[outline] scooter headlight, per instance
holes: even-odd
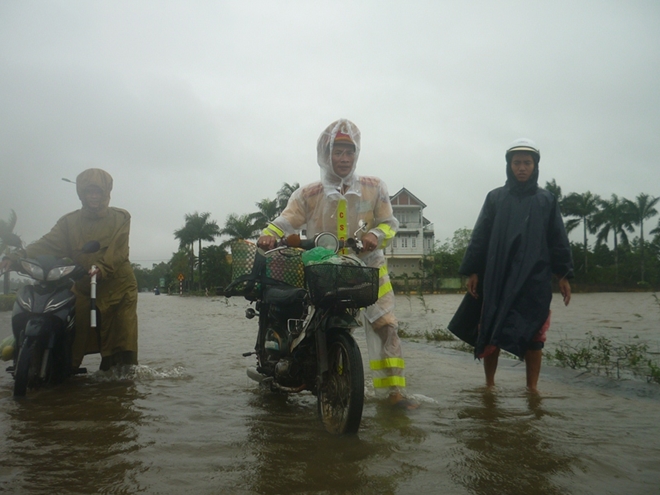
[[[46,281],[53,281],[58,280],[67,276],[71,274],[75,269],[75,265],[71,265],[67,266],[64,266],[52,268],[48,273]]]
[[[25,270],[26,274],[36,280],[43,281],[44,279],[44,273],[42,268],[38,265],[30,262],[26,260],[21,260],[21,267]]]

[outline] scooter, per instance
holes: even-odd
[[[6,369],[14,376],[14,397],[24,397],[28,390],[45,385],[59,384],[73,374],[71,366],[71,352],[75,334],[75,295],[72,291],[73,283],[87,273],[86,269],[68,259],[62,259],[46,255],[31,259],[25,258],[25,252],[19,239],[13,242],[16,251],[23,255],[18,261],[18,266],[12,268],[21,274],[33,279],[35,284],[24,286],[17,294],[12,313],[12,329],[15,340],[14,357],[14,365]],[[92,327],[96,326],[97,312],[95,306],[96,276],[92,276],[92,295],[91,317]],[[90,241],[83,246],[82,253],[93,253],[101,249],[98,241]],[[85,373],[86,369],[82,368],[76,372]]]
[[[304,251],[320,246],[335,253],[348,249],[358,255],[363,245],[354,239],[340,241],[332,233],[323,233],[310,240],[301,240],[296,236],[287,237],[278,247],[264,253],[251,243],[255,256],[252,271],[236,278],[225,290],[225,296],[242,295],[256,304],[245,311],[248,319],[258,317],[258,331],[254,351],[243,353],[245,357],[256,355],[257,366],[248,368],[247,373],[250,378],[278,392],[295,393],[307,390],[317,397],[318,414],[327,431],[333,434],[356,434],[360,426],[364,400],[364,372],[360,350],[352,335],[354,329],[361,326],[358,316],[360,309],[375,303],[378,298],[378,269],[368,267],[355,255],[338,255],[321,262],[304,264],[301,258]],[[297,287],[278,280],[276,266],[282,266],[282,257],[286,257],[289,270],[304,270],[304,283]],[[233,244],[232,249],[244,249],[246,245]]]

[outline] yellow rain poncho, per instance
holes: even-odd
[[[378,248],[370,252],[362,252],[359,257],[369,266],[380,269],[379,299],[376,303],[365,310],[367,340],[374,385],[376,389],[397,389],[405,387],[404,366],[400,341],[397,333],[398,323],[394,315],[394,296],[387,269],[384,249],[395,235],[399,224],[394,216],[385,182],[376,177],[360,177],[355,174],[355,167],[360,151],[360,131],[352,122],[342,119],[329,125],[317,141],[317,160],[321,170],[321,180],[295,190],[281,215],[269,224],[262,234],[278,237],[289,235],[306,228],[307,238],[321,232],[332,232],[342,239],[353,236],[363,220],[368,230],[357,234],[358,239],[371,232],[378,238]],[[349,136],[355,147],[355,159],[352,171],[342,178],[334,172],[331,158],[332,150],[338,133],[342,136]]]
[[[93,264],[99,268],[96,305],[100,313],[97,332],[90,329],[90,277],[86,276],[75,283],[74,290],[77,296],[76,305],[76,332],[72,355],[72,367],[79,367],[85,354],[100,352],[102,357],[101,369],[106,369],[115,364],[137,364],[138,338],[137,315],[137,283],[129,259],[130,214],[125,210],[109,206],[112,178],[108,173],[100,169],[89,169],[82,172],[76,179],[78,195],[83,204],[82,208],[61,217],[51,231],[26,249],[28,257],[45,254],[72,259],[89,270]],[[85,191],[93,185],[102,191],[101,206],[95,207],[86,204]],[[97,253],[82,254],[82,245],[93,240],[99,241],[101,248]]]

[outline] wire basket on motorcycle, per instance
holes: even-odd
[[[324,262],[314,263],[304,266],[306,282],[311,301],[318,307],[337,305],[349,308],[364,308],[373,304],[378,300],[379,282],[379,269],[369,267],[348,256],[338,256]]]
[[[253,301],[258,298],[263,284],[271,284],[275,285],[284,284],[295,287],[304,287],[305,278],[301,256],[304,250],[286,246],[264,253],[252,241],[238,240],[231,243],[232,263],[232,282],[225,290],[225,296],[239,295]]]

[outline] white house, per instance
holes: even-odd
[[[423,217],[423,211],[426,205],[404,187],[390,198],[393,209],[394,215],[400,223],[398,232],[385,252],[390,274],[397,276],[406,274],[411,277],[416,273],[423,273],[421,264],[423,257],[431,253],[435,241],[433,224]]]

